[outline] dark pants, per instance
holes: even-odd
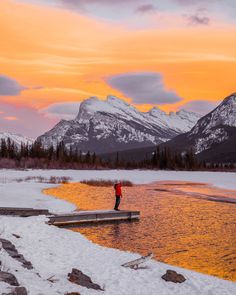
[[[117,210],[120,204],[120,201],[121,197],[117,195],[116,196],[116,200],[114,209]]]

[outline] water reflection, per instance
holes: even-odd
[[[141,185],[124,189],[124,197],[120,208],[127,208],[141,211],[141,220],[137,223],[130,222],[82,226],[72,229],[85,235],[94,242],[104,246],[116,248],[127,251],[138,252],[145,255],[152,250],[156,259],[160,261],[228,279],[236,281],[236,205],[228,203],[209,202],[206,198],[213,196],[222,198],[229,197],[236,200],[236,192],[213,188],[205,185],[179,182],[171,182],[146,185]],[[114,199],[113,194],[113,188],[91,187],[76,183],[61,186],[55,189],[49,189],[46,193],[65,199],[74,203],[82,210],[109,209],[113,208]]]

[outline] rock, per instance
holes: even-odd
[[[66,295],[80,295],[80,293],[76,292],[73,292],[69,293],[64,294]]]
[[[18,239],[21,238],[20,236],[16,234],[11,234]]]
[[[71,282],[79,285],[90,289],[99,290],[103,291],[103,289],[97,284],[93,283],[90,277],[82,273],[80,270],[76,269],[73,268],[71,273],[68,274],[68,280]]]
[[[13,274],[6,272],[4,272],[0,271],[0,281],[7,283],[12,286],[19,286],[19,284],[16,278]]]
[[[0,239],[0,243],[2,244],[2,248],[14,259],[22,263],[22,266],[27,269],[33,269],[31,262],[27,261],[22,254],[19,254],[17,250],[13,244],[9,241],[4,239]]]
[[[1,295],[27,295],[27,292],[25,288],[23,287],[17,287],[14,289],[9,293],[4,293]]]
[[[27,290],[23,287],[19,287],[15,288],[15,289],[13,294],[16,295],[27,295]]]
[[[170,281],[176,283],[182,283],[186,280],[184,276],[181,274],[179,274],[175,271],[171,270],[167,270],[166,272],[167,273],[162,276],[162,279],[166,281]]]

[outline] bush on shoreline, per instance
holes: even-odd
[[[114,186],[115,183],[119,181],[117,180],[112,180],[96,179],[92,179],[90,180],[84,180],[80,181],[80,183],[85,184],[90,186],[107,187]],[[131,187],[133,186],[133,183],[131,181],[127,180],[120,180],[120,181],[122,184],[122,186]]]
[[[69,182],[72,178],[65,176],[60,177],[56,176],[51,176],[50,178],[46,178],[41,176],[28,176],[24,178],[17,178],[13,180],[17,182],[21,182],[34,181],[40,183],[58,184],[65,184]]]

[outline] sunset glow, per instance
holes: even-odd
[[[121,6],[125,13],[113,17],[114,8],[111,3],[99,5],[99,1],[93,1],[91,6],[81,7],[58,5],[64,1],[48,1],[49,5],[44,1],[31,1],[1,0],[0,5],[0,30],[1,34],[0,45],[0,117],[2,131],[15,131],[34,137],[52,127],[59,119],[50,115],[50,106],[60,103],[77,103],[91,96],[97,96],[103,99],[110,93],[136,105],[138,109],[146,111],[156,104],[166,111],[175,111],[187,105],[193,111],[198,111],[197,107],[198,101],[205,101],[205,105],[213,108],[222,98],[235,91],[236,61],[236,27],[234,21],[224,8],[227,1],[220,7],[204,6],[204,3],[184,6],[181,1],[169,0],[168,5],[159,7],[153,0],[147,5],[146,1],[128,1]],[[163,87],[162,91],[172,91],[180,100],[160,104],[161,97],[156,93],[147,93],[146,100],[138,101],[130,88],[130,97],[115,83],[110,83],[112,77],[142,74],[160,78]],[[36,127],[32,131],[32,123]]]

